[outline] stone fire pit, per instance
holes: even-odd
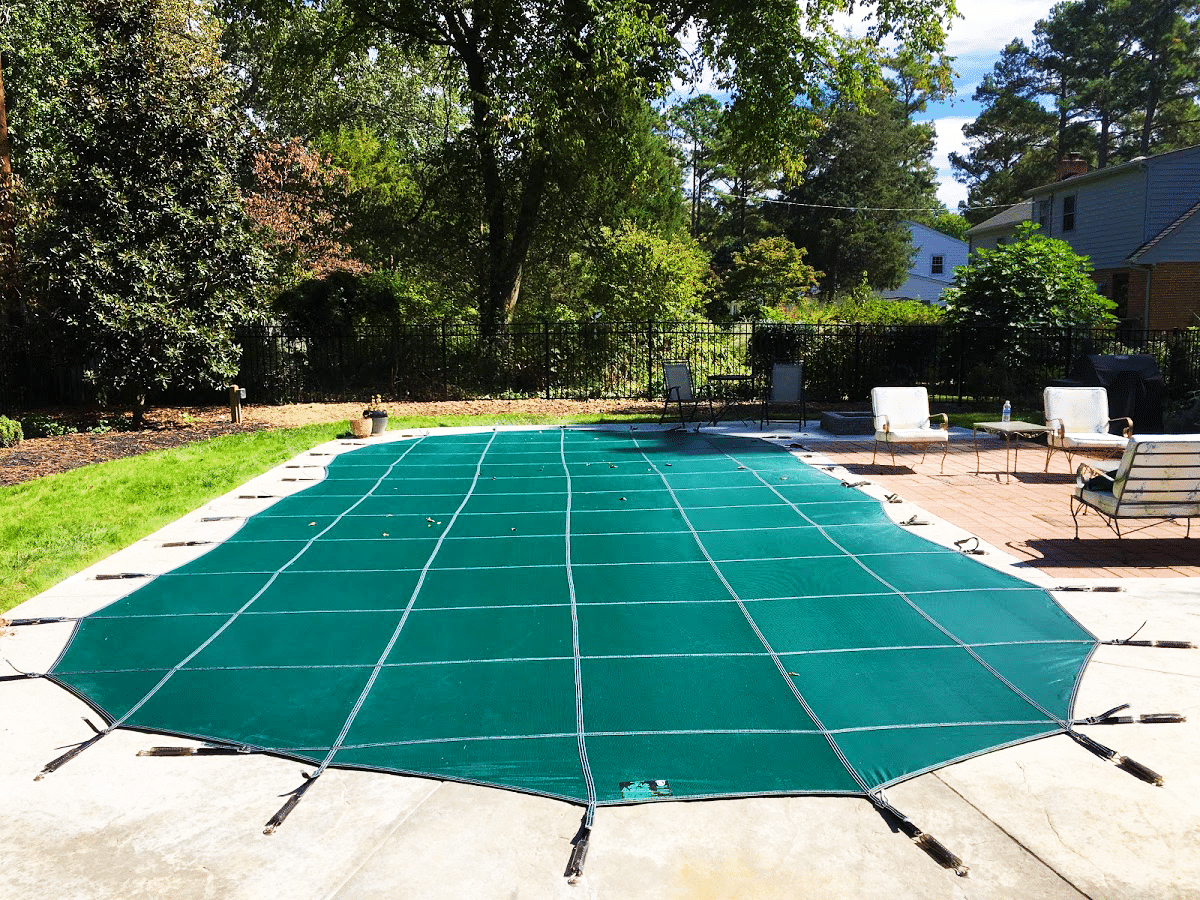
[[[868,411],[863,412],[850,411],[846,412],[825,412],[821,414],[820,422],[822,430],[835,435],[870,435],[874,434],[873,419],[873,414]]]

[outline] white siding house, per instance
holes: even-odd
[[[967,264],[968,246],[965,242],[946,235],[930,227],[914,222],[908,222],[914,253],[907,280],[897,289],[881,292],[881,296],[891,299],[915,299],[930,304],[941,304],[940,296],[953,280],[955,267]]]

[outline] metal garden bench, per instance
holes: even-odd
[[[1190,519],[1200,517],[1200,435],[1140,435],[1131,438],[1119,462],[1115,464],[1082,463],[1077,470],[1075,491],[1071,499],[1071,511],[1078,540],[1078,513],[1094,509],[1116,534],[1121,537],[1120,521],[1125,519],[1188,520],[1186,537],[1190,537]]]

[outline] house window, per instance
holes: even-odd
[[[1051,224],[1051,199],[1047,198],[1038,201],[1037,206],[1037,222],[1041,231],[1048,234]]]
[[[944,271],[944,257],[941,255],[933,255],[931,258],[931,275],[941,275]]]
[[[1062,232],[1074,231],[1075,225],[1075,219],[1076,199],[1075,195],[1063,196],[1062,213]]]

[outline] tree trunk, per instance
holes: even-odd
[[[479,319],[484,341],[492,341],[510,321],[518,299],[523,269],[536,230],[546,183],[546,161],[536,146],[536,136],[531,136],[523,150],[526,165],[512,164],[512,171],[524,171],[520,204],[510,225],[509,200],[512,190],[501,164],[500,134],[485,62],[475,42],[476,35],[460,25],[456,47],[462,57],[472,95],[472,126],[480,164],[487,251],[485,282],[480,302]]]
[[[1159,84],[1152,82],[1147,87],[1147,96],[1139,142],[1139,154],[1143,156],[1150,155],[1150,145],[1153,132],[1153,125],[1156,114],[1160,92]]]
[[[1107,167],[1109,154],[1111,123],[1110,113],[1106,110],[1100,114],[1097,153],[1097,168],[1102,169]]]
[[[134,431],[140,431],[144,429],[145,425],[145,415],[147,408],[147,396],[145,392],[140,391],[135,395],[132,410],[132,423]]]

